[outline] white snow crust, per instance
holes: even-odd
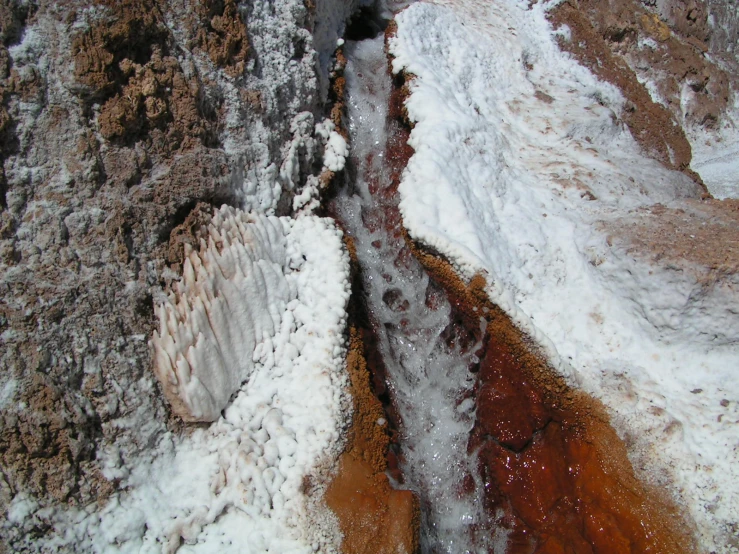
[[[414,4],[397,16],[398,33],[390,42],[394,70],[412,73],[407,111],[415,125],[409,142],[415,150],[399,187],[404,224],[412,236],[447,256],[466,279],[480,272],[487,278],[489,295],[541,346],[542,352],[569,381],[601,399],[610,410],[615,427],[631,447],[632,460],[648,479],[666,485],[694,519],[701,546],[708,551],[731,552],[737,540],[736,523],[739,519],[739,383],[734,376],[739,362],[739,320],[736,277],[705,283],[691,263],[651,262],[608,235],[620,216],[659,204],[678,207],[681,199],[699,197],[700,190],[683,174],[670,171],[644,155],[619,118],[623,100],[617,89],[600,81],[558,48],[544,13],[554,3],[505,0],[493,3],[471,0],[439,0]]]
[[[32,499],[18,494],[9,512],[12,522],[31,528],[40,521],[53,521],[57,531],[38,540],[35,549],[99,552],[278,552],[283,553],[334,552],[341,541],[336,517],[322,504],[322,491],[343,447],[343,429],[352,409],[345,369],[344,331],[349,294],[349,261],[342,242],[342,235],[331,220],[308,215],[293,219],[250,214],[224,206],[213,218],[204,252],[190,253],[183,280],[160,311],[162,330],[153,339],[162,378],[176,389],[183,403],[197,415],[217,416],[215,423],[180,434],[167,433],[144,455],[128,460],[125,452],[111,446],[100,461],[106,478],[120,480],[120,488],[101,509],[57,511],[37,508]],[[225,406],[234,391],[236,396]]]
[[[700,174],[712,196],[718,199],[739,198],[739,106],[735,106],[724,117],[720,127],[715,132],[703,129],[689,129],[686,134],[691,144],[693,156],[690,167]],[[692,92],[686,86],[688,95]]]

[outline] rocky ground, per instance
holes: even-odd
[[[303,2],[251,3],[197,1],[165,2],[132,0],[124,2],[3,2],[0,6],[0,76],[3,173],[1,177],[0,348],[0,498],[4,522],[3,541],[10,550],[18,550],[28,537],[45,533],[46,529],[7,525],[9,502],[20,493],[34,499],[38,506],[83,505],[104,500],[118,485],[100,472],[105,453],[131,459],[150,448],[166,429],[178,429],[153,378],[148,342],[155,324],[153,308],[182,265],[183,242],[190,241],[212,205],[243,205],[278,214],[291,213],[293,192],[323,166],[313,128],[328,108],[328,67],[341,23],[351,11],[351,3]]]
[[[0,370],[0,551],[33,551],[33,539],[52,532],[44,507],[85,506],[106,500],[120,485],[104,472],[106,458],[133,459],[150,449],[166,431],[182,431],[183,423],[172,414],[153,375],[149,340],[155,327],[154,309],[181,271],[185,243],[194,244],[213,207],[226,204],[284,216],[300,207],[293,198],[323,180],[325,138],[315,133],[315,125],[330,116],[338,123],[341,79],[331,81],[336,41],[356,3],[325,0],[250,2],[203,0],[0,1]],[[554,27],[567,25],[571,38],[560,43],[599,77],[619,87],[629,103],[623,120],[644,150],[668,167],[681,171],[702,185],[700,178],[691,168],[691,132],[719,128],[739,86],[735,49],[739,20],[731,2],[716,0],[565,0],[550,15]],[[690,201],[684,207],[629,214],[628,221],[604,222],[620,243],[659,260],[694,260],[709,281],[731,281],[737,270],[737,201]],[[409,495],[390,491],[378,449],[388,444],[360,421],[377,419],[377,400],[367,396],[366,370],[360,357],[349,364],[355,393],[355,408],[360,425],[346,449],[343,478],[360,482],[377,497],[374,513],[353,514],[347,484],[338,479],[327,500],[338,512],[343,508],[372,530],[392,529],[384,549],[391,551],[394,536],[411,550],[418,546],[407,530],[416,526],[417,508]],[[25,498],[40,516],[23,524],[9,508],[16,499]],[[347,533],[346,551],[360,552],[359,539]],[[391,506],[406,519],[393,521]],[[352,358],[360,350],[354,332]]]

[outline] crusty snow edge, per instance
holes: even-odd
[[[569,380],[604,401],[621,436],[628,438],[637,467],[650,468],[650,478],[666,484],[695,520],[702,549],[730,553],[739,514],[738,410],[739,385],[733,373],[739,364],[739,314],[725,306],[736,306],[739,298],[732,282],[700,283],[700,270],[636,256],[610,237],[624,216],[662,204],[679,210],[683,198],[698,198],[701,190],[684,175],[670,171],[644,156],[618,117],[624,102],[618,90],[600,81],[558,48],[544,13],[551,2],[534,4],[513,0],[491,3],[474,0],[440,0],[414,4],[397,16],[398,32],[390,42],[394,70],[414,74],[406,107],[414,126],[409,143],[415,149],[399,185],[404,223],[412,237],[444,254],[467,279],[480,272],[488,279],[490,297],[542,346],[549,359]],[[719,341],[714,335],[715,321],[723,322]]]
[[[292,219],[249,214],[224,206],[213,219],[208,246],[196,258],[191,252],[189,273],[164,311],[169,340],[159,339],[160,355],[176,362],[167,369],[184,382],[189,371],[189,381],[179,389],[184,404],[207,407],[211,396],[227,397],[211,387],[248,377],[219,419],[207,427],[194,428],[183,435],[168,433],[144,456],[127,460],[126,453],[112,447],[100,459],[106,479],[120,480],[120,488],[101,509],[41,510],[31,497],[17,494],[7,515],[10,523],[29,529],[49,524],[60,531],[34,540],[33,550],[89,552],[269,552],[302,553],[338,551],[341,535],[335,515],[323,504],[323,492],[344,445],[344,429],[352,410],[345,365],[346,306],[350,295],[348,258],[340,232],[331,220],[308,215]],[[257,344],[245,361],[238,358],[251,347],[252,341]],[[218,372],[214,378],[205,375],[210,367]],[[237,370],[226,366],[236,362]]]

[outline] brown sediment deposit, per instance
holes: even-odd
[[[382,406],[370,388],[370,376],[363,352],[364,346],[358,328],[351,328],[346,367],[350,375],[354,412],[346,449],[340,459],[338,472],[329,486],[325,496],[327,505],[338,517],[343,535],[342,552],[356,554],[394,554],[400,552],[411,554],[418,551],[419,507],[416,497],[409,491],[395,490],[391,488],[385,472],[387,465],[386,459],[389,437],[385,430],[387,424]]]
[[[199,20],[199,24],[192,25],[197,29],[194,33],[196,38],[192,47],[198,47],[207,53],[215,65],[225,68],[226,73],[233,77],[238,77],[244,74],[246,60],[249,52],[249,46],[246,27],[238,11],[237,3],[233,0],[220,1],[212,0],[204,0],[193,5]]]
[[[572,388],[549,366],[528,337],[518,329],[502,310],[490,302],[485,292],[485,279],[478,275],[467,285],[458,277],[450,264],[409,240],[412,250],[431,276],[447,291],[451,303],[462,316],[459,320],[469,329],[478,328],[481,315],[487,321],[478,374],[476,423],[470,438],[469,451],[478,454],[487,512],[496,515],[496,525],[509,530],[507,551],[546,553],[695,552],[694,540],[680,513],[665,493],[640,481],[635,474],[624,444],[611,426],[604,408],[599,402]]]
[[[348,132],[344,124],[345,99],[346,89],[346,79],[344,75],[347,59],[343,51],[343,47],[338,47],[335,54],[336,60],[331,80],[331,84],[329,92],[329,101],[333,104],[330,113],[330,117],[338,132],[346,139],[348,139]]]

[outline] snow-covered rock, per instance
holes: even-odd
[[[409,144],[415,148],[400,185],[402,218],[411,236],[446,256],[467,279],[480,272],[487,278],[489,295],[540,345],[551,361],[569,380],[604,401],[616,427],[632,446],[632,456],[647,478],[666,484],[697,524],[702,548],[728,553],[734,544],[739,498],[737,402],[739,388],[733,374],[739,362],[739,320],[736,275],[737,252],[733,240],[704,243],[705,256],[690,255],[690,233],[666,243],[663,236],[690,226],[691,212],[724,208],[699,201],[701,189],[682,173],[671,171],[644,154],[620,118],[625,105],[618,89],[600,81],[559,48],[545,14],[555,3],[451,1],[440,0],[411,6],[397,17],[398,33],[390,42],[394,70],[413,74],[406,108],[414,126]],[[728,214],[721,224],[735,238],[736,218]],[[712,216],[699,216],[697,227],[711,224]]]

